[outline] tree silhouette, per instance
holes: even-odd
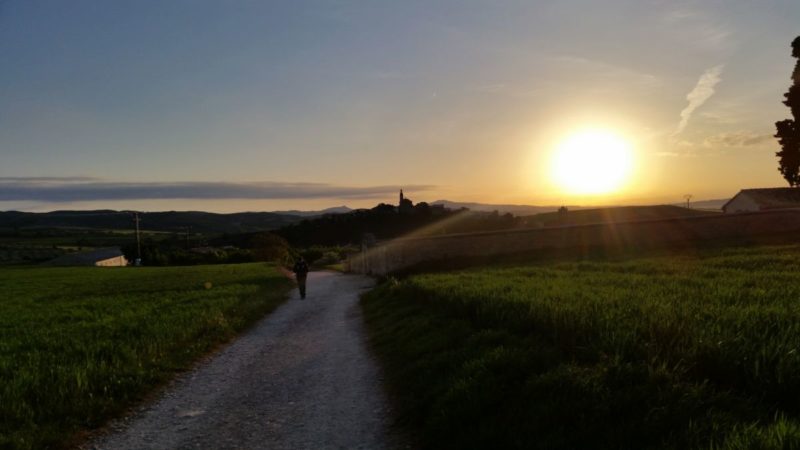
[[[792,74],[793,83],[786,94],[783,103],[789,108],[794,119],[787,119],[776,122],[777,132],[775,136],[783,149],[775,154],[779,157],[779,170],[790,186],[795,187],[800,185],[800,35],[792,43],[792,56],[799,59]]]
[[[289,255],[289,246],[285,239],[277,235],[267,232],[261,232],[253,235],[250,240],[250,244],[253,250],[253,256],[255,261],[282,261]]]

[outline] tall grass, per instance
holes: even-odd
[[[800,246],[716,249],[702,254],[610,261],[541,262],[514,267],[488,268],[417,276],[387,284],[364,297],[363,304],[374,343],[388,370],[391,387],[397,396],[403,420],[420,431],[429,448],[749,448],[800,448]]]
[[[100,425],[193,361],[273,309],[287,297],[288,281],[273,267],[261,264],[159,268],[0,268],[0,447],[25,449],[63,446],[70,443],[76,432]]]

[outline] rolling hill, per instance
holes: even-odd
[[[517,216],[526,216],[557,211],[560,205],[528,205],[506,204],[492,204],[468,202],[460,202],[445,200],[436,200],[430,204],[437,205],[442,205],[449,209],[455,209],[466,208],[478,212],[488,212],[497,211],[501,214],[510,213]],[[693,209],[717,210],[730,199],[716,199],[710,200],[691,201],[691,205]],[[599,207],[571,205],[565,205],[570,211],[592,209],[597,209]],[[631,208],[644,208],[657,207],[660,205],[652,205],[648,206],[636,206]],[[676,203],[671,206],[683,207],[686,203]]]
[[[301,221],[304,217],[297,215],[266,212],[254,212],[225,214],[191,211],[169,211],[140,213],[141,221],[140,225],[143,230],[158,231],[180,231],[190,228],[192,232],[219,233],[237,233],[270,230]],[[0,229],[60,228],[119,229],[132,229],[134,225],[132,213],[128,211],[96,210],[92,211],[57,211],[42,213],[19,212],[15,211],[0,212]]]
[[[430,203],[433,205],[442,205],[446,208],[456,210],[462,208],[466,208],[472,211],[481,212],[488,212],[497,211],[502,214],[509,213],[518,216],[523,216],[541,213],[556,211],[560,206],[545,206],[525,205],[503,204],[490,204],[470,202],[458,202],[446,200],[437,200]],[[571,209],[580,207],[574,206],[567,206]]]
[[[583,225],[599,223],[624,222],[667,219],[685,217],[704,216],[721,214],[716,212],[692,209],[671,205],[653,205],[649,206],[629,206],[574,210],[568,210],[566,214],[562,216],[559,212],[550,212],[537,214],[526,217],[529,224],[539,224],[545,226],[572,225]]]

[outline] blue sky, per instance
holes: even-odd
[[[325,1],[8,1],[0,2],[0,190],[0,208],[41,209],[93,207],[160,209],[256,210],[323,207],[345,203],[356,207],[394,200],[396,187],[405,186],[415,200],[448,199],[539,204],[679,202],[687,191],[699,198],[722,198],[743,187],[782,186],[774,154],[773,123],[789,116],[781,102],[794,62],[788,45],[800,32],[800,3],[793,1],[556,1],[415,1],[393,2]],[[560,191],[548,179],[547,160],[560,138],[586,126],[610,128],[630,140],[636,149],[637,170],[624,192],[600,198],[579,198]],[[206,195],[208,185],[281,186],[261,199],[241,196],[242,189],[221,189],[219,195]],[[159,196],[151,186],[184,186],[206,183],[196,196],[176,200],[174,188]],[[705,75],[708,89],[679,132],[682,112]],[[148,195],[114,197],[122,185]],[[322,188],[287,193],[287,187],[309,183]],[[83,192],[82,196],[41,196],[45,192]]]

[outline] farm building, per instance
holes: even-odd
[[[128,265],[128,261],[118,247],[110,247],[97,249],[91,251],[69,254],[61,256],[46,263],[47,265],[62,266],[87,266],[110,267],[120,267]]]
[[[800,208],[800,188],[763,188],[759,189],[743,189],[721,207],[725,213],[754,212],[769,210],[780,209]]]

